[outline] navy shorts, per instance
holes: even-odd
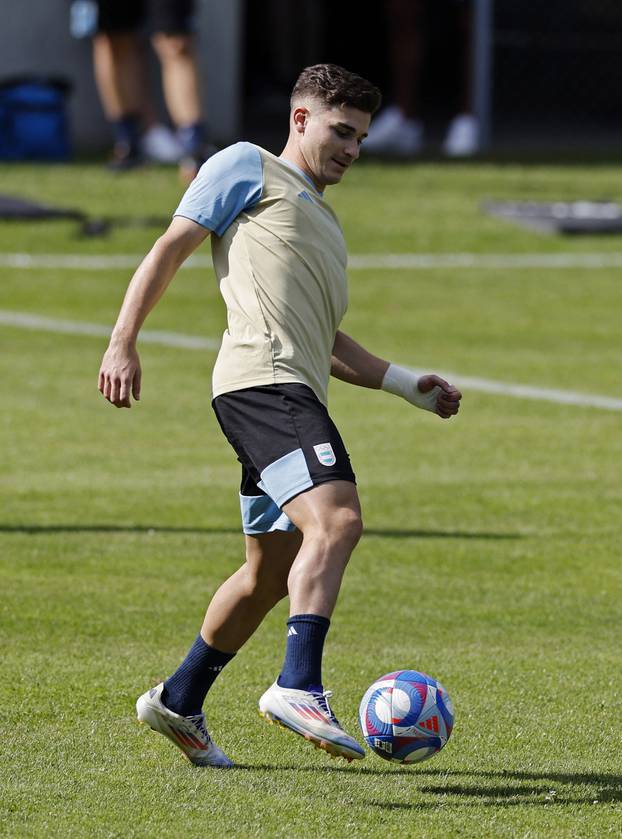
[[[151,33],[182,34],[190,34],[194,27],[194,0],[97,0],[98,12],[97,32],[112,32],[135,31],[145,27]]]
[[[296,383],[288,383],[242,389],[217,396],[212,403],[219,424],[242,465],[240,499],[244,534],[255,535],[277,530],[294,530],[295,526],[281,510],[282,506],[302,492],[314,486],[330,481],[343,480],[355,483],[355,477],[342,439],[326,408],[307,385]]]

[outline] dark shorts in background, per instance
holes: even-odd
[[[144,28],[150,33],[161,32],[168,34],[190,34],[193,30],[194,0],[97,0],[98,11],[97,32],[113,32],[134,31]]]
[[[326,408],[307,385],[292,383],[257,387],[230,392],[216,397],[212,404],[222,430],[235,451],[242,466],[240,494],[244,532],[250,535],[277,530],[291,530],[295,527],[281,510],[282,506],[301,492],[325,482],[343,480],[355,483],[355,477],[342,439]]]

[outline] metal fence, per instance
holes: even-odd
[[[622,2],[618,0],[548,0],[538,3],[527,0],[497,0],[492,18],[492,112],[493,142],[524,141],[573,145],[598,143],[619,144],[622,109]]]

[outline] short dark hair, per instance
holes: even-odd
[[[303,97],[310,96],[321,100],[328,106],[350,106],[372,115],[379,109],[382,98],[380,90],[366,79],[335,64],[325,63],[311,66],[304,69],[298,77],[291,94],[291,104]]]

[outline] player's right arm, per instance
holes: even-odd
[[[130,394],[137,401],[140,397],[141,369],[136,346],[138,334],[147,316],[161,297],[181,265],[211,232],[207,228],[187,218],[175,216],[166,232],[158,239],[132,277],[100,368],[98,388],[106,399],[117,407],[131,407]]]
[[[251,143],[236,143],[210,157],[184,195],[168,230],[157,242],[137,270],[130,284],[100,370],[99,389],[107,400],[118,407],[131,407],[130,396],[139,399],[141,371],[136,346],[138,333],[145,319],[162,295],[181,264],[211,232],[220,237],[238,215],[258,203],[263,189],[263,170],[260,150]]]

